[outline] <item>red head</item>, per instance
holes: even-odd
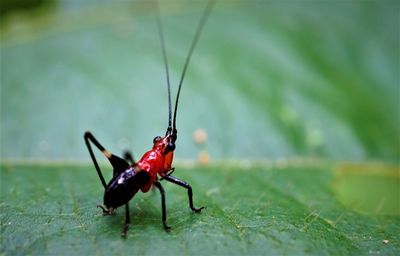
[[[176,133],[171,133],[168,129],[167,132],[165,136],[164,137],[158,136],[153,139],[153,146],[152,151],[157,151],[162,154],[165,158],[164,163],[164,168],[161,174],[163,174],[170,170],[172,164],[173,158],[173,153],[175,149]]]
[[[159,151],[160,152],[164,155],[166,155],[169,153],[174,151],[176,146],[175,145],[176,135],[174,136],[169,132],[164,136],[166,137],[156,136],[153,140],[153,150]]]

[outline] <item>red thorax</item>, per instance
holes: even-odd
[[[150,181],[141,188],[142,192],[146,192],[150,189],[152,185],[157,179],[157,174],[161,176],[161,177],[165,175],[170,171],[173,159],[173,151],[167,151],[167,144],[171,141],[171,137],[169,134],[164,137],[159,137],[155,139],[154,143],[153,148],[144,154],[137,164],[139,168],[149,173],[151,178],[150,177]]]

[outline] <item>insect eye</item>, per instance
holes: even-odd
[[[160,136],[156,136],[153,140],[153,144],[154,144],[160,140],[162,138]]]

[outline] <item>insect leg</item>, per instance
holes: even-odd
[[[188,190],[189,206],[192,211],[197,213],[202,212],[200,211],[206,207],[195,208],[193,205],[193,194],[191,186],[187,183],[175,177],[168,175],[164,176],[163,178],[166,180],[170,182],[183,187],[187,189]]]
[[[84,135],[84,138],[89,151],[91,157],[94,164],[99,177],[105,189],[107,186],[99,166],[97,162],[92,149],[90,143],[91,142],[97,147],[110,162],[113,167],[113,176],[122,172],[129,168],[129,164],[124,160],[119,157],[114,155],[105,149],[96,139],[91,133],[87,131]]]
[[[164,177],[166,176],[170,176],[175,170],[175,168],[173,167],[169,169],[165,176],[164,176],[163,175],[160,179],[160,181],[164,179]]]
[[[166,224],[166,217],[167,219],[166,213],[165,196],[165,192],[161,184],[157,181],[154,184],[159,190],[161,194],[162,212],[162,219],[165,230],[167,231],[171,228]]]
[[[128,151],[124,151],[123,155],[125,160],[131,164],[131,165],[135,165],[136,163],[133,156],[131,152],[127,150]]]
[[[90,144],[91,141],[100,151],[102,151],[104,155],[108,155],[111,153],[108,153],[105,149],[94,137],[91,133],[87,131],[84,135],[85,142],[87,146],[89,153],[95,166],[97,172],[102,184],[106,190],[106,183],[103,176],[99,166],[97,162]]]
[[[121,234],[122,237],[126,237],[127,235],[128,227],[129,229],[130,219],[129,206],[129,202],[125,204],[125,221]]]

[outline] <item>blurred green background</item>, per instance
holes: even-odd
[[[297,2],[251,1],[220,1],[211,16],[195,52],[184,84],[178,118],[179,139],[176,154],[178,158],[195,158],[198,150],[190,136],[196,128],[203,127],[210,137],[206,147],[213,159],[241,158],[288,158],[296,156],[313,156],[338,160],[380,160],[398,163],[399,159],[399,32],[398,5],[396,1],[301,1]],[[139,155],[151,146],[152,138],[165,132],[167,121],[166,81],[160,47],[151,4],[145,1],[71,1],[65,0],[19,12],[8,12],[2,15],[1,58],[1,116],[2,158],[88,159],[82,136],[85,130],[90,130],[111,150],[118,153],[127,148]],[[161,1],[162,18],[171,70],[173,93],[177,90],[178,81],[194,30],[205,3],[201,1]]]
[[[1,115],[0,119],[1,157],[1,254],[17,254],[156,254],[161,250],[167,254],[300,254],[398,254],[400,250],[400,196],[399,161],[400,157],[399,22],[399,1],[218,1],[207,23],[193,56],[183,86],[178,113],[177,174],[193,185],[196,201],[207,206],[206,213],[193,217],[186,208],[186,196],[184,190],[166,184],[169,223],[175,228],[167,235],[161,231],[158,195],[138,195],[131,204],[133,225],[126,244],[119,236],[124,211],[114,218],[103,218],[94,206],[101,201],[102,191],[83,140],[83,133],[88,129],[115,155],[129,148],[137,158],[151,147],[153,137],[164,134],[167,124],[167,95],[164,68],[152,3],[147,1],[109,0],[89,1],[67,0],[40,0],[22,1],[2,0],[0,10],[1,42]],[[174,95],[195,28],[206,3],[202,1],[159,0]],[[208,133],[208,141],[199,147],[192,139],[192,134],[199,127]],[[210,166],[200,166],[195,162],[200,151],[208,152],[212,160]]]

